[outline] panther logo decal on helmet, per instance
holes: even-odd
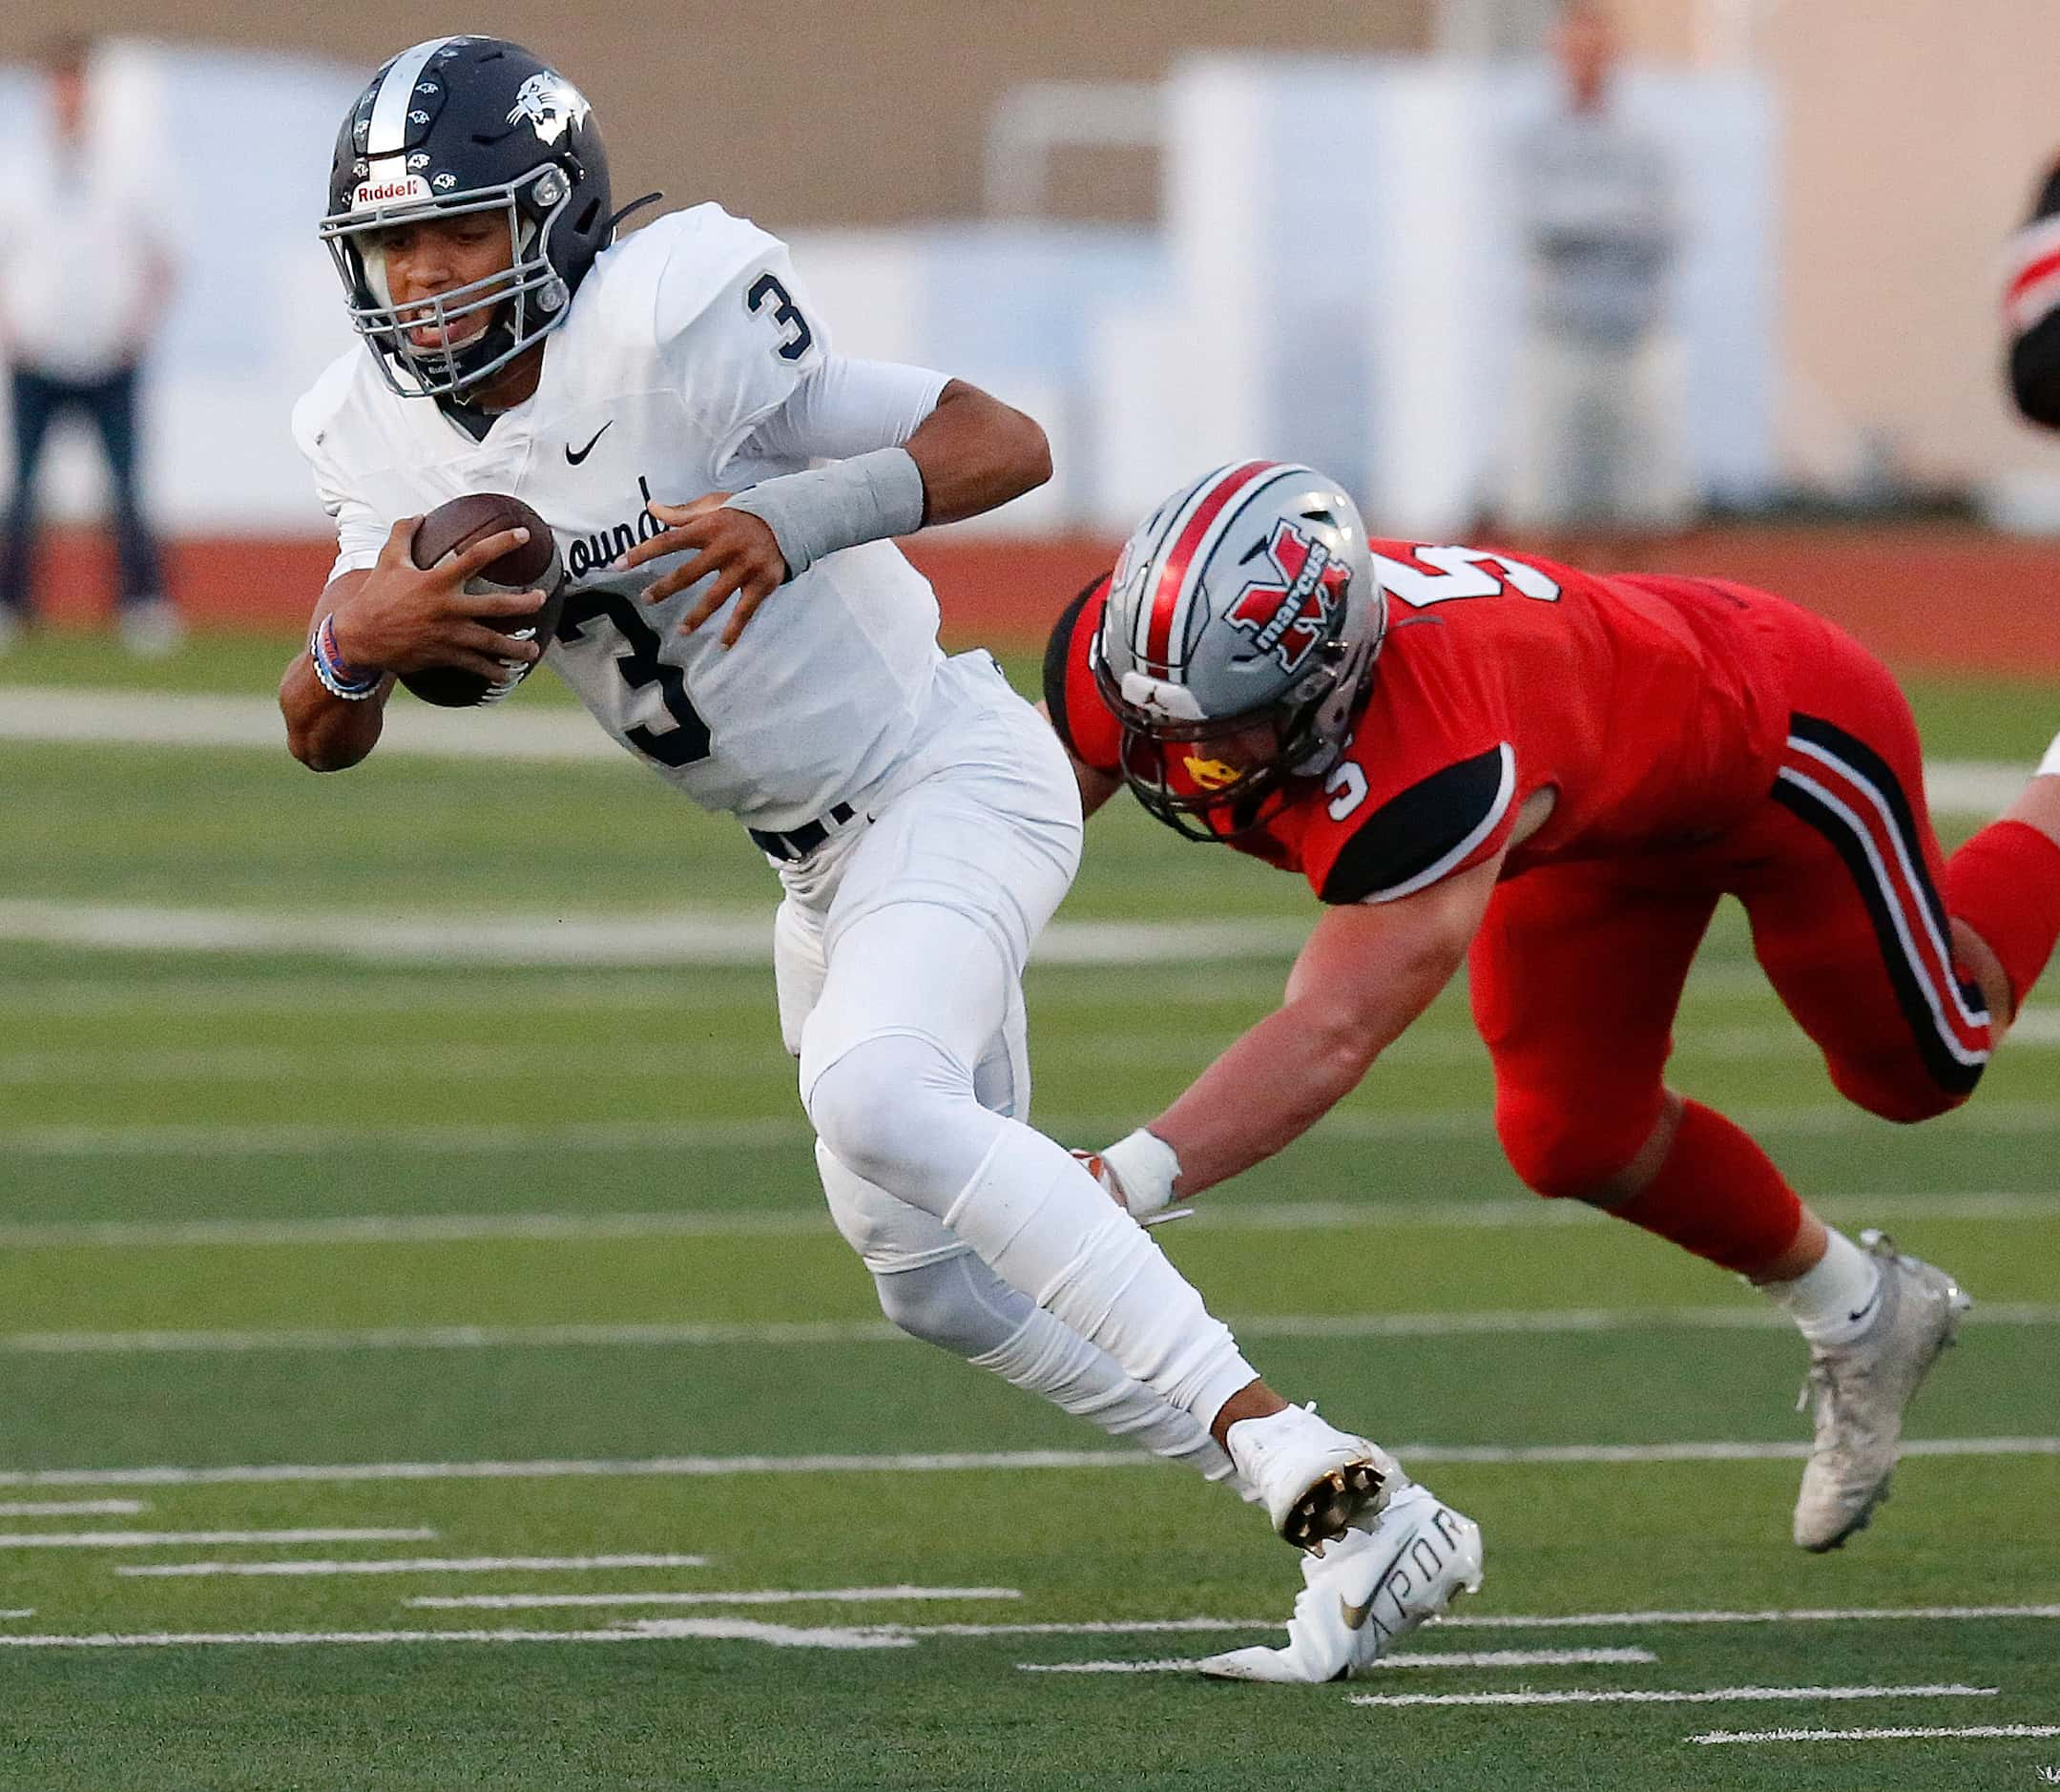
[[[541,142],[555,146],[572,124],[584,120],[591,108],[582,94],[569,82],[552,71],[531,75],[522,85],[506,118],[510,125],[528,122]]]
[[[1264,552],[1279,573],[1279,580],[1251,582],[1224,613],[1226,621],[1254,636],[1259,651],[1274,654],[1286,673],[1295,674],[1329,633],[1333,613],[1343,597],[1349,573],[1325,544],[1291,519],[1277,519]]]

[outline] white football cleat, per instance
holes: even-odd
[[[1238,1473],[1265,1506],[1276,1532],[1290,1544],[1321,1554],[1324,1544],[1342,1535],[1356,1518],[1377,1514],[1386,1503],[1390,1483],[1402,1479],[1396,1460],[1368,1440],[1341,1430],[1320,1419],[1312,1404],[1305,1407],[1288,1407],[1267,1417],[1240,1421],[1228,1427],[1227,1448]]]
[[[1457,1597],[1479,1590],[1483,1579],[1483,1545],[1478,1526],[1417,1483],[1403,1485],[1370,1531],[1355,1525],[1320,1556],[1305,1555],[1302,1566],[1305,1586],[1294,1604],[1286,1648],[1248,1647],[1210,1657],[1196,1664],[1210,1677],[1279,1683],[1317,1683],[1344,1678],[1371,1667],[1412,1631],[1444,1615]]]
[[[1838,1548],[1867,1524],[1876,1507],[1885,1499],[1899,1451],[1904,1409],[1941,1352],[1954,1342],[1960,1319],[1973,1304],[1947,1273],[1896,1251],[1891,1239],[1871,1229],[1859,1240],[1878,1261],[1881,1280],[1877,1312],[1861,1335],[1846,1344],[1814,1347],[1802,1401],[1814,1401],[1815,1438],[1794,1513],[1794,1540],[1800,1547],[1817,1553]]]

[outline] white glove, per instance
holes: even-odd
[[[1179,1161],[1172,1147],[1148,1130],[1139,1129],[1099,1153],[1073,1153],[1118,1203],[1142,1224],[1151,1225],[1185,1217],[1193,1210],[1183,1205],[1176,1210],[1174,1186],[1180,1173]]]

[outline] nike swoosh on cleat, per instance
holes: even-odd
[[[564,453],[568,464],[576,467],[583,463],[607,429],[612,427],[614,419],[609,419],[585,446],[575,451],[570,444],[565,445]]]
[[[1848,1323],[1858,1323],[1873,1311],[1879,1305],[1883,1291],[1882,1285],[1879,1281],[1877,1287],[1867,1302],[1863,1303],[1862,1307],[1848,1314]]]
[[[1372,1590],[1365,1603],[1356,1606],[1339,1594],[1342,1617],[1347,1629],[1355,1632],[1363,1629],[1368,1620],[1379,1594],[1405,1552],[1416,1539],[1418,1532],[1412,1531],[1391,1554],[1375,1578]]]

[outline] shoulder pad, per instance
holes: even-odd
[[[788,253],[783,243],[747,219],[736,218],[712,201],[660,218],[626,240],[622,248],[636,258],[625,262],[625,272],[651,280],[653,292],[653,316],[658,342],[670,341],[705,311],[753,263],[776,258],[783,266]]]
[[[1505,742],[1471,758],[1449,764],[1392,796],[1362,823],[1337,854],[1319,892],[1323,903],[1337,905],[1388,902],[1418,892],[1462,865],[1470,854],[1492,837],[1509,811],[1516,784],[1514,750]]]
[[[311,457],[322,449],[326,431],[343,408],[360,379],[368,374],[376,376],[367,349],[361,344],[356,344],[333,360],[295,404],[291,418],[292,434],[302,453]]]

